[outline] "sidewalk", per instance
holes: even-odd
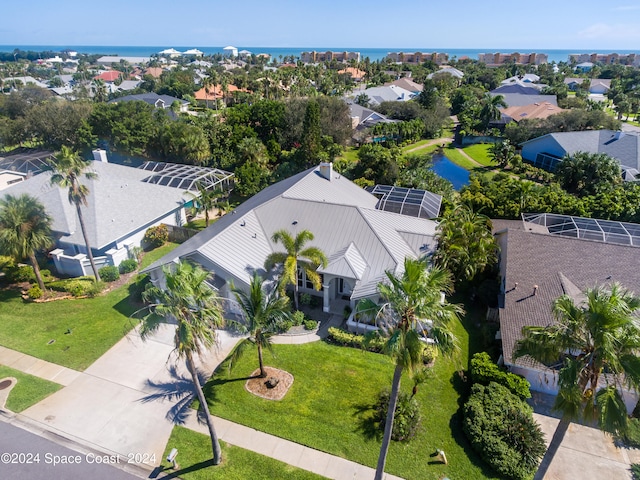
[[[82,373],[77,371],[33,357],[29,355],[0,346],[0,364],[4,365],[23,372],[29,374],[66,386],[70,385],[73,381],[79,377]]]

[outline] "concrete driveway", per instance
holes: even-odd
[[[22,412],[22,416],[41,424],[50,430],[92,446],[99,450],[116,454],[153,466],[160,464],[163,451],[174,424],[165,418],[168,411],[179,399],[156,399],[148,402],[149,395],[157,394],[163,387],[170,391],[172,386],[178,383],[175,375],[190,379],[183,361],[176,361],[173,356],[167,361],[173,350],[173,326],[164,324],[154,336],[143,342],[135,329],[130,333],[67,386],[39,403]],[[221,331],[218,336],[219,345],[206,355],[199,367],[208,375],[226,356],[239,339]]]

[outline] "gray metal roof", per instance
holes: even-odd
[[[491,93],[491,96],[502,95],[508,107],[531,105],[537,103],[541,104],[547,102],[554,106],[557,106],[557,99],[556,95],[538,95],[514,93]]]
[[[375,208],[389,212],[393,212],[423,218],[438,218],[441,205],[442,196],[423,190],[403,187],[384,185],[376,185],[365,189],[380,199]]]
[[[282,249],[281,245],[272,243],[271,236],[276,230],[285,229],[294,235],[301,230],[309,230],[316,236],[310,244],[323,250],[330,261],[324,273],[344,273],[345,277],[358,279],[351,298],[359,298],[367,292],[374,292],[386,269],[396,273],[402,270],[405,257],[417,257],[427,252],[434,244],[436,223],[430,220],[376,210],[377,198],[335,172],[330,181],[320,175],[318,168],[313,168],[267,188],[241,205],[234,211],[223,216],[215,223],[146,269],[148,271],[198,252],[215,271],[225,272],[239,282],[249,283],[251,270],[261,269],[268,254]]]
[[[89,191],[87,206],[82,208],[90,244],[94,248],[99,250],[125,237],[134,231],[163,217],[181,208],[186,198],[183,190],[145,183],[143,179],[148,176],[148,172],[126,166],[94,161],[89,166],[97,175],[96,179],[82,178],[81,182],[86,185]],[[17,194],[28,193],[39,199],[53,218],[53,230],[62,234],[61,241],[72,244],[84,245],[84,240],[78,223],[76,209],[69,202],[66,190],[50,184],[50,173],[43,173],[5,189],[3,193]]]

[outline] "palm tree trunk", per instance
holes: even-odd
[[[388,450],[390,444],[396,406],[399,394],[400,382],[403,369],[401,365],[396,365],[393,378],[391,394],[390,393],[389,404],[385,425],[384,433],[374,480],[382,480],[384,472]]]
[[[543,480],[563,440],[571,422],[568,419],[562,418],[559,423],[555,431],[549,446],[534,477],[534,480]]]
[[[300,310],[299,309],[298,289],[298,284],[297,275],[296,278],[294,285],[294,303],[296,311]]]
[[[257,345],[258,351],[259,362],[260,370],[260,376],[261,378],[265,378],[267,376],[266,372],[264,368],[263,359],[263,354],[262,347],[259,342]]]
[[[214,465],[217,465],[221,463],[222,457],[221,449],[217,435],[213,423],[206,399],[199,381],[196,368],[191,353],[187,352],[186,354],[187,366],[191,374],[201,408],[205,416],[212,444],[213,460]]]
[[[39,266],[36,259],[35,254],[32,250],[29,255],[29,258],[33,268],[34,272],[38,285],[43,292],[45,291],[45,287],[41,274]]]
[[[87,252],[94,275],[97,282],[101,280],[97,269],[95,264],[87,234],[83,218],[80,204],[76,202],[76,207],[79,220],[85,243],[87,250]]]

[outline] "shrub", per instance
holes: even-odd
[[[101,281],[99,282],[92,282],[89,286],[86,291],[86,295],[90,297],[94,297],[101,293],[104,289],[105,287],[105,283]]]
[[[311,304],[312,297],[310,294],[306,293],[302,293],[301,295],[300,293],[300,304],[303,305],[307,305],[307,306]]]
[[[464,407],[463,430],[473,447],[490,466],[503,476],[511,479],[526,480],[533,476],[546,449],[542,430],[533,418],[531,408],[526,403],[503,386],[492,381],[488,386],[477,384],[473,385],[471,395]]]
[[[328,331],[330,341],[338,345],[346,346],[356,348],[365,348],[365,335],[359,335],[348,332],[335,327],[330,327]],[[376,339],[374,340],[370,340],[367,349],[374,352],[380,352],[384,341],[383,339]]]
[[[343,316],[345,320],[348,320],[349,316],[351,315],[352,309],[350,305],[346,305],[343,310]]]
[[[32,267],[27,265],[23,265],[21,266],[15,266],[10,269],[8,273],[9,281],[13,283],[32,282],[36,281],[35,273]]]
[[[104,266],[99,269],[98,272],[101,279],[106,282],[111,282],[115,281],[120,278],[120,273],[119,275],[118,267],[114,266]]]
[[[91,285],[89,282],[81,281],[73,281],[68,283],[67,292],[72,294],[74,297],[78,297],[86,295],[89,290]]]
[[[426,344],[424,348],[423,353],[423,360],[425,364],[429,364],[433,362],[437,359],[438,355],[438,349],[433,345]]]
[[[314,320],[310,319],[306,319],[303,323],[305,330],[315,330],[318,326],[318,322]]]
[[[409,441],[416,433],[421,421],[420,406],[416,399],[404,392],[400,392],[394,414],[394,420],[391,438],[396,441]],[[386,390],[380,393],[378,401],[375,408],[374,419],[378,424],[380,429],[383,431],[386,423],[386,418],[389,406],[390,392]]]
[[[530,383],[524,378],[518,375],[507,372],[501,369],[498,365],[494,363],[486,352],[479,352],[472,356],[470,373],[472,382],[487,385],[491,382],[497,383],[509,389],[512,393],[523,399],[531,398],[530,387]]]
[[[119,266],[119,272],[122,274],[130,273],[136,270],[138,264],[136,260],[134,259],[127,259],[123,261],[122,261]]]
[[[278,325],[278,330],[281,334],[286,332],[294,326],[294,324],[292,320],[282,320]]]
[[[303,324],[305,320],[305,316],[304,312],[300,311],[295,311],[292,315],[292,325],[294,326],[298,326]]]
[[[146,231],[144,236],[143,241],[149,248],[156,248],[161,246],[168,241],[168,230],[166,225],[162,224],[150,228]]]
[[[43,296],[43,292],[41,288],[37,285],[34,285],[28,290],[27,295],[30,299],[37,299],[42,297]]]
[[[640,448],[640,419],[636,418],[630,418],[628,422],[628,428],[626,432],[619,438],[627,447],[636,448]]]

